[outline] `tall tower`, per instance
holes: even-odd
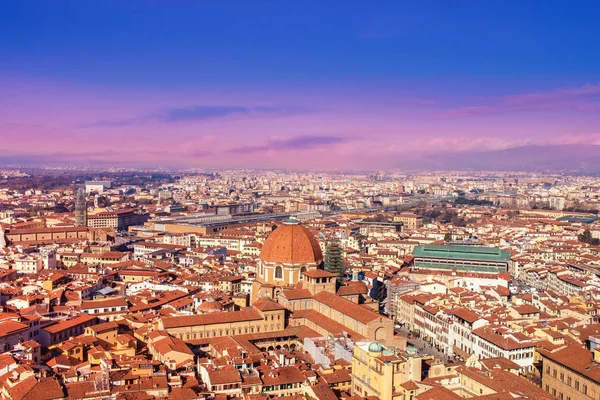
[[[87,208],[86,193],[83,188],[78,188],[77,195],[75,205],[75,216],[76,226],[87,226]]]
[[[40,249],[40,254],[42,259],[43,265],[43,269],[56,269],[56,251],[51,247],[45,247]]]
[[[343,252],[339,240],[336,238],[328,241],[326,246],[325,263],[325,270],[335,275],[337,280],[340,284],[344,277],[344,265]]]

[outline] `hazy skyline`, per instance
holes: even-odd
[[[494,151],[529,145],[600,144],[600,31],[595,20],[600,8],[596,2],[535,2],[379,3],[377,7],[361,2],[236,2],[217,4],[206,2],[74,2],[22,2],[6,3],[0,21],[0,161],[22,160],[55,163],[193,167],[386,168],[398,166],[398,160],[444,153]]]

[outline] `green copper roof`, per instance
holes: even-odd
[[[421,246],[415,246],[412,256],[422,258],[439,258],[463,260],[499,261],[506,262],[510,261],[510,255],[509,251],[491,247],[456,245],[425,245]]]

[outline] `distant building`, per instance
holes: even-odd
[[[493,247],[450,245],[430,245],[416,246],[413,251],[414,263],[414,269],[421,270],[444,270],[449,271],[453,270],[460,271],[486,273],[507,273],[510,259],[510,254],[508,251]]]
[[[401,222],[403,223],[403,226],[410,230],[421,228],[423,225],[423,218],[419,215],[411,213],[401,213],[401,214],[394,216],[394,221]]]
[[[112,183],[109,181],[86,181],[85,184],[85,189],[86,193],[89,193],[94,191],[100,193],[107,189],[111,189]]]
[[[116,230],[121,231],[126,230],[129,226],[142,225],[148,220],[148,215],[137,213],[132,209],[103,212],[88,216],[88,227],[99,228],[113,228]]]
[[[227,204],[221,204],[213,206],[217,215],[232,215],[253,212],[255,207],[255,204],[251,202],[245,202],[247,203]]]
[[[179,203],[173,203],[165,207],[165,211],[172,214],[177,213],[179,213],[187,211],[187,207]]]
[[[87,226],[87,206],[86,193],[83,188],[79,188],[77,192],[76,200],[75,205],[75,226]]]

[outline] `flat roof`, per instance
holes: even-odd
[[[440,245],[428,244],[415,247],[412,254],[414,258],[441,258],[467,260],[496,261],[508,262],[510,259],[510,253],[511,252],[494,247],[489,247],[465,245]]]
[[[280,220],[287,219],[294,213],[287,213],[283,214],[262,214],[250,216],[238,217],[234,217],[222,220],[193,222],[192,219],[198,219],[197,215],[189,221],[185,221],[185,219],[163,219],[151,220],[156,224],[165,224],[180,225],[202,227],[214,227],[230,225],[241,224],[272,220]],[[215,217],[220,217],[219,215],[215,215]]]

